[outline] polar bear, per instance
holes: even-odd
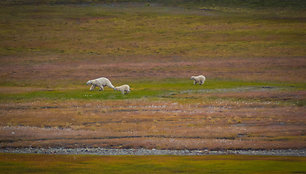
[[[114,88],[114,90],[121,91],[122,94],[128,94],[130,91],[130,86],[125,84],[126,85],[119,86]]]
[[[98,78],[93,80],[90,80],[85,84],[89,85],[93,85],[90,88],[90,90],[94,90],[95,87],[99,87],[100,89],[98,90],[102,91],[101,90],[103,91],[105,86],[107,86],[113,89],[114,89],[114,87],[110,81],[110,80],[104,77],[100,77],[102,78]]]
[[[200,85],[204,84],[204,83],[206,79],[206,77],[202,75],[197,75],[199,76],[191,76],[191,78],[189,79],[194,80],[194,84],[198,84],[197,83]]]

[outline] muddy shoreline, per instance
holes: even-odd
[[[257,155],[280,156],[297,156],[306,157],[306,149],[294,149],[272,150],[168,150],[146,149],[118,149],[96,148],[4,148],[0,149],[0,153],[18,153],[41,154],[52,154],[87,155],[105,155],[109,156],[118,155],[140,155],[138,156],[145,155],[176,155],[180,156],[201,155]]]

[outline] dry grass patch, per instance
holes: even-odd
[[[305,139],[303,136],[305,120],[304,116],[305,108],[301,107],[270,104],[260,104],[260,102],[234,102],[226,100],[221,102],[217,100],[206,103],[198,103],[186,104],[169,101],[153,101],[146,99],[136,100],[94,101],[77,101],[63,102],[59,101],[47,102],[15,103],[1,104],[1,132],[2,146],[20,147],[35,146],[94,146],[127,148],[131,147],[135,148],[139,147],[167,149],[200,149],[205,148],[216,149],[263,148],[267,149],[278,148],[304,148]]]

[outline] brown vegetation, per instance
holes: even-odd
[[[47,147],[78,147],[82,146],[101,147],[132,148],[144,147],[149,148],[174,149],[249,149],[305,148],[304,126],[306,121],[304,115],[306,107],[298,107],[290,105],[281,105],[274,101],[246,100],[239,101],[223,100],[215,100],[209,101],[196,98],[194,102],[182,103],[178,100],[152,101],[144,99],[105,101],[71,101],[67,102],[57,101],[43,101],[0,104],[2,122],[0,131],[1,147],[26,147],[30,146]],[[215,93],[216,97],[241,97],[256,96],[273,98],[273,96],[292,96],[305,98],[305,93],[295,92],[260,92],[249,92],[226,94]],[[208,97],[214,94],[203,94],[203,97]]]
[[[0,147],[78,147],[82,146],[128,148],[191,149],[260,149],[305,148],[305,99],[306,66],[305,51],[305,11],[275,10],[265,12],[255,9],[227,9],[205,10],[147,6],[130,4],[130,6],[88,5],[0,6]],[[132,92],[127,96],[106,97],[116,95],[107,89],[93,97],[84,97],[89,87],[85,87],[86,80],[106,76],[116,85],[126,83],[131,84]],[[193,86],[187,82],[190,75],[203,74],[208,78],[204,86]],[[174,90],[175,82],[179,82],[181,86]],[[146,98],[144,94],[152,96]],[[264,86],[265,82],[271,85]]]
[[[188,78],[194,74],[199,74],[205,72],[205,74],[209,79],[213,79],[217,78],[222,79],[237,79],[249,81],[268,81],[291,82],[301,82],[306,81],[306,76],[304,75],[306,72],[306,63],[305,58],[256,58],[248,59],[232,58],[224,59],[209,59],[194,61],[184,61],[180,60],[176,61],[172,61],[168,59],[158,58],[153,57],[154,61],[150,62],[144,58],[143,62],[137,62],[129,63],[124,61],[120,62],[115,60],[110,63],[105,64],[103,61],[84,61],[70,62],[52,63],[41,63],[30,65],[24,65],[12,64],[0,66],[0,73],[2,81],[7,80],[11,82],[23,84],[24,83],[29,83],[51,85],[66,85],[72,82],[84,83],[90,78],[95,78],[101,76],[105,76],[115,80],[145,79],[178,78]],[[163,63],[156,63],[157,59]]]

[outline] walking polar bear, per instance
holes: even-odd
[[[199,76],[191,76],[191,80],[194,80],[194,85],[198,83],[200,85],[204,84],[205,80],[206,80],[205,76],[201,75],[197,75]]]
[[[122,94],[128,94],[130,91],[130,86],[125,84],[126,85],[119,86],[114,88],[114,90],[121,91]]]
[[[98,78],[93,80],[90,80],[85,84],[89,85],[93,85],[90,88],[90,90],[94,90],[95,87],[99,87],[100,89],[98,90],[103,91],[105,86],[107,86],[113,89],[115,88],[110,81],[110,80],[104,77],[100,77],[102,78]]]

